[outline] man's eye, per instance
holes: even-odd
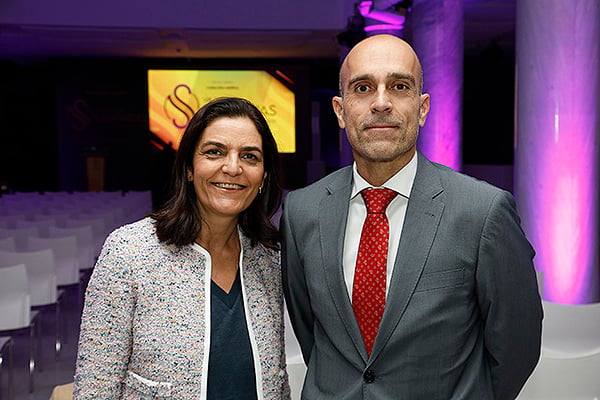
[[[402,83],[397,83],[399,84],[395,84],[394,87],[397,90],[407,90],[408,88],[408,86]]]
[[[366,85],[357,85],[356,90],[358,92],[363,93],[368,91],[369,87]]]

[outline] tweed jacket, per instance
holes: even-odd
[[[210,341],[210,255],[198,245],[180,247],[166,245],[158,241],[152,219],[146,218],[120,228],[111,233],[104,244],[87,289],[81,327],[74,385],[74,399],[205,399]],[[281,286],[279,253],[257,245],[253,247],[240,230],[242,292],[256,374],[258,399],[289,399],[289,390],[284,349],[283,301]]]

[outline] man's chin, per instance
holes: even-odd
[[[393,162],[401,160],[413,155],[414,153],[414,148],[406,149],[408,150],[395,147],[389,143],[384,144],[386,145],[375,147],[361,153],[362,158],[370,162],[385,163]]]

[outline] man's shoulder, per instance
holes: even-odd
[[[292,196],[308,197],[321,196],[342,186],[350,185],[352,182],[352,166],[348,166],[337,170],[304,187],[298,189],[294,189],[289,193],[294,195]]]
[[[467,173],[457,171],[444,165],[431,162],[430,164],[435,168],[446,191],[447,190],[451,190],[463,192],[473,190],[479,192],[495,195],[499,192],[505,190],[479,178],[466,174]]]

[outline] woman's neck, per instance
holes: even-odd
[[[207,250],[211,257],[211,279],[228,294],[230,290],[237,274],[239,259],[241,248],[236,221],[234,224],[213,225],[203,224],[197,243]]]
[[[224,223],[204,223],[203,221],[199,236],[196,241],[200,245],[211,253],[214,251],[218,252],[224,249],[239,248],[239,241],[237,225],[237,220]]]

